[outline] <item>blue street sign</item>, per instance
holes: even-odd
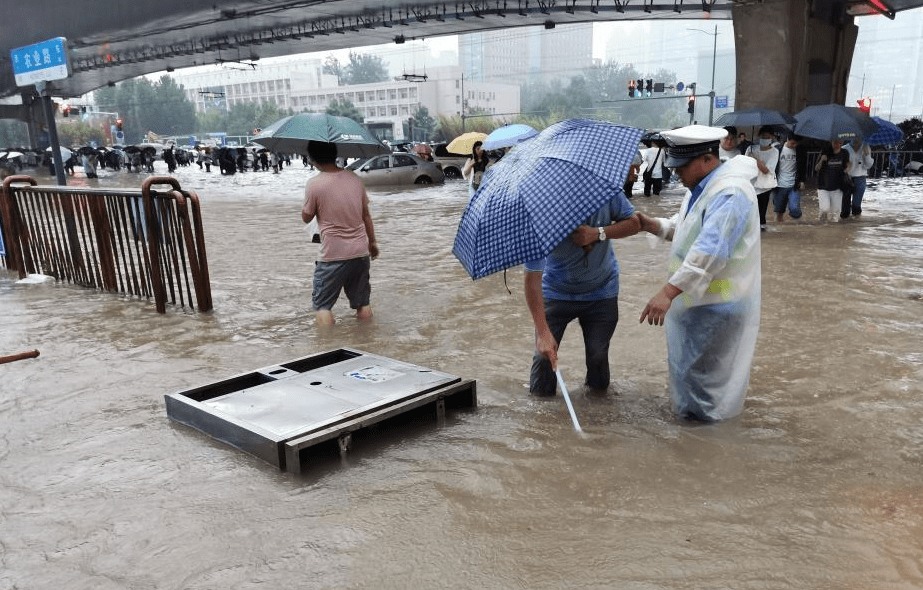
[[[728,96],[715,96],[715,108],[728,108]]]
[[[10,53],[13,66],[15,81],[18,86],[25,86],[39,82],[68,78],[68,63],[65,38],[59,37],[28,46],[12,49]]]

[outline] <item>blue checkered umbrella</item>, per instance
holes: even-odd
[[[880,145],[891,146],[899,144],[904,139],[904,134],[896,124],[877,116],[871,117],[878,125],[878,131],[871,135],[866,137],[864,141],[870,145]]]
[[[485,172],[481,185],[464,212],[457,231],[453,251],[473,280],[545,256],[591,215],[620,192],[643,131],[598,121],[575,119],[560,122],[547,128],[534,138],[519,145]]]

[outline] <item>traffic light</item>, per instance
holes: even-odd
[[[121,118],[117,118],[116,121],[116,127],[118,131],[122,131],[123,129],[123,119]]]
[[[694,95],[690,95],[687,100],[687,112],[690,114],[694,114],[695,110],[695,100],[696,100]]]
[[[639,97],[643,96],[644,86],[644,80],[642,79],[638,79],[636,84],[637,90],[637,96],[640,96]]]
[[[651,96],[653,91],[653,80],[651,79],[647,79],[645,89],[647,96]]]
[[[633,98],[635,93],[635,87],[636,89],[635,80],[631,78],[628,82],[628,94],[629,98]]]
[[[857,101],[860,111],[866,114],[870,114],[871,107],[872,103],[871,99],[868,97],[863,97]]]

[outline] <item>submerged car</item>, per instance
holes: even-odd
[[[431,147],[435,158],[435,161],[441,165],[446,177],[452,179],[458,179],[462,178],[462,171],[466,162],[471,155],[456,154],[446,151],[446,143],[439,143]]]
[[[445,176],[441,167],[437,163],[425,161],[414,154],[399,152],[381,155],[351,163],[347,168],[353,171],[367,187],[408,185],[417,184],[440,184],[444,182]]]

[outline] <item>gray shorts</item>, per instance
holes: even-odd
[[[370,257],[367,255],[362,257],[339,261],[325,262],[321,261],[317,262],[314,274],[312,304],[315,311],[332,309],[338,298],[341,290],[345,291],[352,309],[357,309],[370,305]]]

